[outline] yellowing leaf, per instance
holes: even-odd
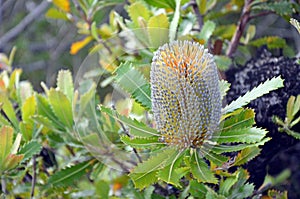
[[[129,6],[127,11],[131,19],[136,27],[140,27],[139,18],[142,18],[147,21],[149,19],[150,15],[149,10],[140,2],[135,2],[135,3]]]
[[[157,47],[167,42],[168,42],[168,32],[169,22],[167,16],[164,14],[159,14],[161,15],[153,16],[149,19],[149,20],[147,24],[149,37],[152,47]]]
[[[92,38],[93,37],[89,36],[84,39],[80,41],[74,42],[71,47],[70,52],[70,54],[74,55],[78,53],[77,52],[87,45],[92,39]]]
[[[70,12],[70,4],[69,0],[52,0],[53,4],[59,8],[60,9],[66,12]]]

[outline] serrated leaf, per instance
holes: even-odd
[[[131,63],[127,62],[125,62],[120,65],[115,72],[116,76],[115,75],[115,79],[119,86],[133,96],[135,100],[143,106],[148,109],[151,109],[151,97],[150,85],[148,81],[147,81],[142,73],[133,67]]]
[[[201,30],[201,31],[197,37],[199,39],[201,39],[207,42],[209,38],[210,38],[214,31],[216,27],[216,24],[213,22],[208,20],[208,21],[205,22]]]
[[[264,3],[253,6],[252,10],[253,9],[262,10],[267,10],[276,12],[277,14],[282,16],[286,15],[290,15],[294,12],[293,11],[292,3],[291,3],[287,1],[280,1],[276,2]]]
[[[34,130],[34,126],[33,122],[29,123],[23,121],[19,123],[19,129],[25,141],[29,141],[33,138],[32,137]]]
[[[233,101],[228,105],[223,108],[222,112],[225,113],[231,112],[246,105],[251,101],[261,96],[270,92],[271,91],[275,90],[284,86],[283,83],[283,78],[282,80],[280,76],[276,77],[275,77],[270,80],[268,80],[261,84],[259,86],[254,88],[250,91],[249,91],[244,95]]]
[[[63,186],[63,187],[71,185],[73,182],[73,181],[77,180],[83,175],[87,173],[92,167],[93,161],[86,161],[67,168],[65,168],[62,170],[57,172],[51,176],[49,177],[47,185],[56,187]]]
[[[171,21],[169,33],[169,40],[170,42],[174,41],[176,37],[177,29],[179,21],[180,15],[180,8],[181,0],[175,0],[176,5],[175,10],[172,21]]]
[[[172,161],[170,165],[158,171],[157,177],[161,180],[165,181],[166,183],[171,184],[177,187],[181,187],[179,183],[179,181],[189,170],[189,168],[178,168],[180,165],[183,159],[183,156],[184,152],[181,152],[176,155],[176,156]]]
[[[202,150],[203,154],[205,155],[204,157],[212,162],[218,166],[220,166],[224,164],[224,163],[228,161],[228,157],[217,154],[216,154],[211,151]]]
[[[158,181],[157,174],[157,170],[153,171],[145,173],[133,173],[129,174],[129,175],[133,182],[135,186],[135,188],[141,189],[145,188]]]
[[[33,121],[30,118],[31,116],[35,114],[36,108],[36,103],[35,98],[36,97],[32,96],[28,98],[27,98],[23,104],[21,109],[22,111],[21,110],[22,114],[22,117],[23,121],[30,123]]]
[[[205,198],[206,199],[226,199],[226,197],[218,194],[212,189],[209,187],[207,187],[207,192]]]
[[[178,150],[170,147],[165,149],[164,150],[159,152],[154,155],[150,156],[150,158],[143,162],[138,164],[131,173],[149,173],[153,171],[161,169],[170,164],[171,164],[174,159],[178,154]]]
[[[72,102],[73,100],[74,91],[73,80],[71,72],[68,70],[61,70],[58,72],[57,81],[57,88],[68,97],[69,101]]]
[[[211,149],[214,153],[219,154],[225,153],[228,152],[240,151],[241,150],[249,147],[258,146],[264,145],[266,142],[270,140],[270,138],[266,137],[268,138],[265,138],[259,142],[257,143],[249,144],[245,144],[229,145],[219,145],[213,146],[213,148]]]
[[[147,28],[149,36],[149,39],[152,47],[156,48],[168,42],[168,34],[169,22],[167,16],[164,14],[159,14],[161,15],[152,16],[149,20],[147,24]]]
[[[119,115],[117,112],[103,106],[100,106],[99,108],[101,112],[103,112],[107,114],[111,117],[112,117],[116,120],[117,120],[121,122],[128,127],[129,127],[130,131],[129,130],[130,135],[140,137],[145,137],[160,136],[160,134],[154,129],[147,126],[141,122],[126,117],[122,115]]]
[[[266,130],[254,127],[251,128],[235,129],[223,132],[218,136],[214,137],[214,140],[220,144],[225,143],[253,143],[261,141],[265,136],[267,133],[267,131]]]
[[[60,130],[61,129],[57,129],[57,128],[52,121],[48,119],[48,118],[41,115],[34,115],[32,118],[33,120],[39,124],[44,126],[55,132],[58,132],[59,134]]]
[[[47,120],[51,121],[56,128],[64,128],[64,125],[58,119],[55,115],[52,109],[51,108],[50,104],[48,100],[48,99],[43,96],[39,94],[36,94],[37,110],[37,114],[42,116],[46,118],[47,118]]]
[[[228,196],[228,195],[230,191],[230,190],[234,184],[238,181],[238,175],[234,175],[236,176],[230,176],[225,179],[226,180],[221,180],[220,183],[219,193],[223,195]]]
[[[200,183],[195,180],[191,180],[190,183],[190,191],[191,195],[197,198],[205,198],[205,196],[207,192],[206,186],[202,183]]]
[[[31,158],[35,155],[39,154],[42,148],[42,145],[36,141],[33,141],[29,142],[23,145],[22,147],[18,153],[19,154],[24,154],[24,158],[23,158],[22,162],[24,162],[30,158]]]
[[[255,122],[254,118],[255,114],[253,109],[239,109],[235,111],[234,111],[232,116],[224,121],[222,131],[223,132],[232,130],[237,129],[247,128],[250,127],[255,124]]]
[[[131,138],[127,136],[122,136],[121,139],[122,142],[134,148],[146,148],[158,146],[164,146],[165,144],[159,141],[159,137],[146,137],[148,138],[142,137],[137,137]]]
[[[256,47],[260,47],[264,45],[267,45],[268,49],[283,48],[286,46],[286,41],[283,39],[279,37],[275,36],[267,36],[269,37],[265,37],[254,40],[250,42],[249,41],[249,45],[252,45]]]
[[[16,116],[15,111],[12,104],[8,98],[4,93],[0,93],[0,101],[2,104],[2,108],[1,108],[4,112],[7,117],[12,124],[13,124],[14,128],[18,129],[18,120]]]
[[[51,88],[48,95],[50,104],[52,109],[56,116],[67,128],[72,129],[73,125],[73,118],[72,105],[71,103],[65,95],[60,91],[54,90],[56,89]]]
[[[148,2],[146,3],[155,7],[162,8],[170,8],[175,9],[176,5],[174,0],[145,0],[145,2]]]
[[[223,80],[223,79],[219,81],[219,86],[222,100],[224,97],[225,95],[226,97],[227,92],[229,89],[231,84],[225,80]]]
[[[212,172],[209,168],[209,167],[201,157],[200,158],[197,152],[195,152],[191,158],[190,165],[191,171],[193,175],[197,180],[199,182],[204,182],[216,184],[218,183],[218,181]]]
[[[257,146],[253,146],[253,147],[246,148],[242,150],[242,151],[238,153],[237,157],[236,157],[234,165],[237,166],[243,165],[244,164],[248,162],[254,158],[258,155],[260,154],[261,148],[260,150]]]
[[[135,26],[136,27],[140,27],[139,20],[139,18],[142,18],[147,21],[150,17],[150,13],[148,9],[140,2],[135,2],[128,7],[127,11],[129,15]]]
[[[296,19],[292,18],[291,17],[290,22],[297,30],[300,35],[300,24]]]

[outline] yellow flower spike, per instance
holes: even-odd
[[[168,145],[176,146],[181,149],[188,148],[200,148],[205,140],[209,140],[218,127],[221,115],[221,96],[219,88],[218,75],[217,68],[213,60],[213,56],[201,45],[198,43],[187,41],[174,41],[159,48],[153,57],[150,76],[151,86],[152,108],[157,129],[159,130],[162,135],[161,140]]]

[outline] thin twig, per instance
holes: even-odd
[[[262,12],[255,15],[253,15],[249,17],[249,21],[255,18],[267,15],[275,13],[276,12],[270,11],[264,11],[266,12]]]
[[[194,13],[196,14],[197,20],[199,26],[199,30],[200,32],[203,26],[203,16],[201,14],[197,3],[196,0],[191,0],[191,3],[190,3],[192,6]]]
[[[128,130],[126,128],[124,124],[119,120],[118,121],[121,126],[121,127],[126,135],[129,137],[131,137],[131,135],[130,135]],[[140,156],[135,148],[133,148],[133,150],[140,163],[142,163],[142,160]],[[112,108],[115,110],[116,110],[115,106],[113,104]]]
[[[38,6],[23,19],[20,23],[10,30],[0,38],[0,48],[3,47],[10,41],[14,38],[18,36],[19,34],[23,33],[23,30],[29,25],[33,22],[48,8],[49,4],[49,2],[48,1],[44,1]]]
[[[232,57],[235,52],[236,51],[241,37],[244,31],[246,26],[250,19],[251,6],[251,2],[252,4],[253,0],[245,0],[245,3],[243,8],[242,13],[240,18],[235,32],[228,47],[226,54],[228,57]]]
[[[32,159],[33,163],[33,173],[32,177],[31,192],[31,198],[33,199],[34,197],[34,191],[36,183],[36,156],[34,155]]]

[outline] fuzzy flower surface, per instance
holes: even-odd
[[[175,146],[182,149],[189,148],[198,148],[202,146],[204,141],[210,139],[212,135],[218,128],[221,115],[221,96],[219,88],[219,79],[217,69],[212,56],[203,46],[197,43],[189,41],[175,41],[162,46],[156,51],[152,61],[150,76],[152,104],[152,108],[156,127],[161,134],[161,141],[171,146]]]

